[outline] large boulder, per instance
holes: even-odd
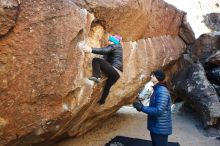
[[[112,1],[114,0],[105,1],[107,0],[87,0],[86,3],[82,0],[73,0],[76,4],[85,8],[90,7],[95,14],[97,21],[103,25],[108,32],[113,33],[118,33],[123,36],[124,40],[134,41],[139,39],[159,36],[168,35],[175,35],[179,33],[179,28],[181,24],[183,16],[183,11],[179,16],[180,11],[168,4],[163,1],[143,0],[128,0],[124,1],[118,0]]]
[[[219,66],[218,61],[219,60],[218,56],[220,49],[220,37],[219,35],[215,35],[203,34],[196,40],[194,44],[192,44],[189,48],[190,55],[192,56],[194,60],[199,60],[206,69],[206,66],[209,67],[209,65]]]
[[[180,60],[180,64],[177,66],[183,66],[175,76],[173,82],[173,88],[174,92],[176,95],[184,100],[190,105],[199,113],[200,113],[204,124],[204,126],[212,125],[216,124],[218,119],[220,116],[220,103],[218,97],[218,95],[213,86],[209,81],[206,76],[205,71],[202,65],[199,61],[195,62],[194,63],[188,55],[186,55]]]
[[[216,124],[216,120],[220,118],[220,114],[219,110],[220,108],[219,97],[218,92],[219,94],[219,78],[220,73],[218,61],[218,53],[220,48],[219,41],[220,43],[220,38],[218,35],[210,34],[204,34],[194,41],[194,43],[188,46],[186,55],[184,55],[184,59],[182,59],[175,65],[179,70],[174,78],[174,82],[172,84],[174,91],[175,95],[181,98],[194,107],[194,109],[198,111],[202,116],[203,121],[205,125],[212,125]]]
[[[57,1],[49,0],[20,0],[20,6],[19,13],[12,31],[1,38],[0,43],[0,135],[0,145],[28,145],[48,140],[53,140],[64,135],[73,136],[81,135],[100,123],[114,113],[122,106],[130,103],[134,100],[134,96],[149,77],[150,72],[154,70],[168,65],[177,60],[185,50],[185,44],[178,35],[180,26],[182,22],[183,13],[175,8],[162,1],[142,0],[129,0],[125,1],[105,0],[86,0],[88,1],[64,0]],[[124,52],[123,53],[124,71],[119,80],[112,88],[108,97],[105,105],[101,106],[97,104],[105,80],[102,80],[100,84],[95,85],[86,78],[91,75],[91,61],[94,56],[90,54],[85,54],[78,46],[79,41],[85,41],[94,47],[99,47],[105,45],[108,33],[118,33],[122,35],[125,40],[130,40],[122,43]]]

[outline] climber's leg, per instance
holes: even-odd
[[[100,63],[104,61],[104,60],[100,58],[93,58],[92,63],[92,68],[93,76],[88,79],[95,81],[97,83],[99,83],[101,76],[101,68],[100,67],[102,63]]]
[[[110,65],[107,69],[106,67],[104,68],[108,70],[103,70],[103,73],[104,71],[107,75],[108,73],[108,78],[106,82],[105,87],[104,87],[102,95],[99,101],[99,104],[104,104],[107,97],[109,93],[109,91],[111,87],[120,77],[120,76],[116,70],[111,66]]]
[[[104,104],[107,96],[108,96],[109,91],[112,85],[118,80],[120,76],[119,74],[112,65],[108,62],[100,58],[94,58],[92,61],[93,73],[93,77],[90,77],[90,79],[95,81],[96,83],[98,79],[98,83],[101,76],[101,71],[102,71],[106,74],[108,75],[108,79],[107,80],[104,88],[103,91],[101,98],[99,101],[100,104]]]

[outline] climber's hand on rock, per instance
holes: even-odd
[[[91,53],[92,52],[92,48],[90,46],[86,45],[85,46],[83,49],[83,51],[87,53]]]
[[[87,53],[92,52],[92,50],[90,46],[88,45],[86,45],[88,44],[83,41],[81,41],[81,43],[80,41],[78,45],[80,49],[81,48],[84,52],[89,52]]]

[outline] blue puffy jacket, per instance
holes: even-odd
[[[154,89],[154,91],[151,97],[150,98],[150,102],[149,106],[144,106],[141,111],[147,114],[148,114],[148,128],[150,132],[157,134],[161,134],[168,135],[172,134],[172,126],[171,107],[171,97],[168,90],[167,89],[163,84],[159,83],[153,87]]]

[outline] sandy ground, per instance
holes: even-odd
[[[147,116],[143,113],[137,112],[133,107],[125,106],[119,110],[116,114],[101,125],[84,135],[77,138],[70,138],[62,141],[54,146],[103,146],[109,141],[116,136],[126,136],[136,138],[146,139],[150,140],[149,132],[146,127]],[[204,131],[199,121],[197,116],[194,112],[187,108],[183,108],[180,112],[173,114],[173,134],[169,137],[169,141],[175,142],[179,142],[181,146],[220,146],[220,140],[218,140],[214,137],[219,132],[216,130],[209,132]],[[209,135],[209,137],[206,136]]]

